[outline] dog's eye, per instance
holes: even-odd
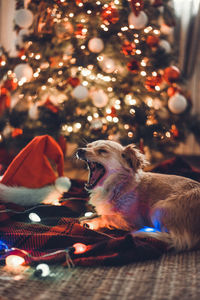
[[[97,150],[98,154],[108,153],[107,150],[106,150],[102,148],[101,148]]]

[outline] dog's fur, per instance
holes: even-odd
[[[180,176],[159,174],[143,171],[143,168],[147,163],[144,156],[136,149],[134,145],[129,145],[125,147],[116,142],[107,140],[98,140],[87,145],[87,147],[79,149],[77,153],[78,158],[86,161],[99,163],[104,166],[106,171],[104,175],[90,191],[90,204],[93,205],[99,217],[82,222],[87,224],[93,229],[99,229],[104,227],[111,228],[116,228],[133,232],[145,226],[153,227],[158,230],[156,233],[141,232],[132,234],[151,236],[168,243],[169,247],[179,250],[193,249],[200,247],[200,183],[190,179]]]

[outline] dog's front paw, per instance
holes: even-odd
[[[80,223],[81,225],[90,229],[94,230],[98,230],[101,226],[100,227],[100,222],[99,218],[95,218],[93,219],[89,219],[81,220]]]

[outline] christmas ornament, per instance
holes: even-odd
[[[34,19],[32,12],[30,10],[26,9],[20,9],[16,11],[14,18],[14,20],[16,24],[17,25],[22,28],[27,28],[31,26],[33,22],[33,17]]]
[[[173,96],[169,98],[168,103],[168,107],[171,112],[175,114],[180,114],[184,112],[187,107],[187,99],[182,95],[177,92]]]
[[[29,82],[32,78],[33,74],[33,70],[30,66],[29,64],[23,63],[22,64],[18,64],[14,69],[14,72],[18,81],[23,80],[26,82]]]
[[[132,60],[131,61],[127,63],[127,66],[128,70],[134,74],[137,74],[139,72],[140,66],[138,61],[134,59]]]
[[[173,96],[174,94],[181,91],[181,89],[177,86],[171,86],[167,89],[167,93],[169,97]]]
[[[165,24],[163,24],[160,26],[160,30],[162,34],[167,35],[172,35],[173,33],[174,27],[169,26]]]
[[[158,44],[160,48],[162,48],[166,53],[170,53],[171,51],[171,46],[169,42],[163,39],[161,39]]]
[[[72,93],[74,97],[78,100],[83,100],[88,97],[88,89],[85,87],[81,85],[79,85],[75,87]]]
[[[133,12],[137,17],[141,11],[142,11],[144,7],[144,3],[143,0],[130,0],[130,5]]]
[[[117,9],[112,5],[108,5],[108,6],[103,8],[101,14],[101,18],[104,24],[108,25],[112,24],[116,24],[119,20],[119,13]]]
[[[104,72],[109,74],[114,72],[116,68],[116,67],[115,63],[113,59],[107,57],[103,57],[103,60],[99,62],[100,67],[101,67]]]
[[[135,43],[131,42],[130,42],[127,40],[126,39],[123,43],[122,48],[122,53],[123,51],[124,55],[128,56],[126,55],[135,55],[136,47]]]
[[[171,127],[170,131],[175,139],[176,138],[179,136],[179,132],[176,126],[176,125],[173,124]]]
[[[34,120],[38,119],[39,113],[38,109],[38,105],[37,104],[33,104],[33,106],[32,104],[28,111],[28,114],[30,118]]]
[[[91,52],[95,53],[99,53],[100,52],[104,49],[104,44],[102,39],[94,37],[95,38],[90,39],[88,43],[88,48]]]
[[[66,48],[63,49],[64,54],[68,56],[71,56],[74,52],[74,48],[72,44],[68,44],[66,47]]]
[[[23,130],[20,128],[16,128],[14,129],[13,130],[11,136],[14,138],[23,134]]]
[[[68,82],[72,87],[76,87],[76,86],[80,85],[80,79],[77,77],[69,77],[67,81],[68,81]]]
[[[78,38],[85,38],[86,34],[86,32],[84,30],[84,25],[82,24],[77,24],[76,27],[75,36]]]
[[[178,81],[180,77],[180,70],[175,66],[169,66],[171,67],[167,67],[164,71],[164,73],[163,78],[164,78],[166,82],[170,84]]]
[[[67,21],[62,21],[64,22],[57,23],[55,26],[55,30],[56,36],[60,39],[65,40],[70,39],[72,35],[74,30],[72,25],[71,23]]]
[[[90,125],[91,130],[98,130],[102,129],[103,125],[102,121],[99,119],[93,119],[91,122],[91,127]]]
[[[159,37],[153,35],[149,35],[146,40],[147,45],[150,47],[157,47],[159,42]]]
[[[148,22],[148,18],[145,12],[141,11],[137,17],[134,13],[130,13],[128,17],[128,20],[129,26],[133,27],[135,29],[140,29],[144,28],[147,24]]]
[[[23,47],[25,43],[24,40],[25,36],[28,36],[30,32],[28,31],[30,30],[23,28],[25,29],[21,29],[19,32],[17,37],[15,41],[15,45],[19,47]]]
[[[5,80],[3,84],[3,87],[8,90],[10,91],[14,91],[17,87],[18,85],[16,81],[17,80],[15,80],[12,78]]]
[[[44,105],[44,106],[50,110],[54,113],[58,113],[59,110],[58,106],[53,103],[52,102],[49,97],[48,97],[45,102]]]
[[[100,90],[96,90],[91,93],[91,98],[93,103],[96,107],[101,108],[106,106],[108,102],[108,97],[106,93],[101,89]]]
[[[148,76],[145,82],[145,88],[149,91],[155,91],[155,87],[160,85],[162,81],[162,79],[161,75],[158,74],[157,76]]]

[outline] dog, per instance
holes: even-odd
[[[132,144],[125,147],[118,143],[110,140],[98,140],[87,144],[86,147],[78,149],[76,154],[79,159],[83,160],[87,163],[89,170],[88,182],[86,188],[90,195],[89,203],[95,208],[97,215],[95,218],[81,221],[82,225],[88,225],[90,229],[99,230],[103,228],[118,229],[129,231],[135,236],[153,237],[168,244],[168,247],[179,251],[199,248],[200,242],[200,183],[193,180],[181,176],[161,174],[144,171],[144,167],[148,164],[143,154]],[[149,231],[142,231],[145,227],[154,229]]]

